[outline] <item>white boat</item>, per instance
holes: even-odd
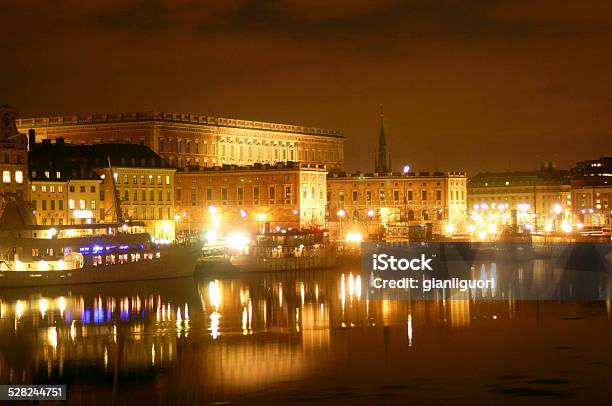
[[[194,274],[196,260],[200,252],[200,244],[168,245],[155,244],[148,233],[141,232],[143,224],[139,222],[127,222],[104,224],[55,225],[54,226],[33,224],[31,220],[26,218],[32,214],[18,201],[9,201],[4,207],[0,223],[0,288],[24,287],[130,281],[171,278],[186,276]]]
[[[327,233],[323,230],[286,230],[282,232],[269,232],[256,235],[254,240],[241,254],[231,256],[231,263],[241,271],[252,272],[286,271],[325,268],[336,266],[336,257],[334,248],[328,242]]]

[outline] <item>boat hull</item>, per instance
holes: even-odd
[[[165,279],[189,276],[193,275],[197,258],[200,253],[200,248],[195,246],[187,246],[185,247],[175,247],[164,249],[160,258],[135,262],[99,267],[90,266],[74,270],[36,271],[8,271],[0,272],[0,288],[25,287],[84,284]]]
[[[281,258],[268,258],[264,259],[247,256],[239,256],[231,258],[231,263],[242,272],[262,272],[285,271],[316,269],[329,268],[336,265],[336,256],[319,256],[303,257]]]

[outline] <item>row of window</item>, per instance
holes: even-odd
[[[155,199],[156,195],[155,190],[150,190],[148,194],[146,190],[140,190],[140,201],[147,201],[147,193],[148,195],[148,201],[156,201]],[[120,196],[122,196],[122,201],[130,201],[130,190],[123,190],[123,193],[119,192]],[[161,202],[164,201],[164,194],[162,190],[157,190],[157,201]],[[132,201],[139,201],[139,190],[133,190],[132,197]],[[165,201],[171,201],[171,189],[166,189],[165,197]]]
[[[64,209],[64,200],[57,200],[57,201],[53,199],[49,200],[44,199],[40,201],[40,210],[56,210],[63,211]],[[96,210],[97,206],[97,202],[95,199],[91,199],[88,207],[87,202],[85,199],[79,199],[78,209],[81,210]],[[77,207],[76,203],[74,199],[68,199],[68,206],[69,210],[75,210]],[[33,209],[38,210],[38,200],[32,200]],[[49,205],[46,204],[49,203]]]
[[[45,193],[48,191],[51,193],[55,193],[57,189],[57,193],[63,193],[63,185],[46,185],[42,184],[44,185],[40,185],[40,192]],[[70,193],[76,193],[76,186],[70,184],[69,189]],[[96,193],[97,187],[95,186],[89,186],[89,193]],[[87,189],[86,186],[81,185],[78,190],[82,193],[85,193]],[[35,192],[39,189],[37,185],[31,185],[31,192]]]
[[[140,220],[172,220],[170,207],[165,208],[159,207],[156,211],[154,207],[142,207],[140,208],[123,208],[123,216],[125,219]]]
[[[144,175],[132,175],[131,178],[132,184],[138,184],[147,185],[147,177]],[[157,182],[155,182],[155,177],[152,175],[148,175],[148,184],[151,185],[163,185],[162,179],[163,179],[161,175],[156,176]],[[123,184],[130,184],[130,175],[123,175]],[[165,184],[170,186],[171,182],[171,177],[167,174],[165,177]]]
[[[3,182],[4,184],[8,184],[12,183],[13,176],[12,175],[11,171],[5,170],[4,170],[2,174]],[[15,183],[20,184],[24,183],[23,182],[23,171],[19,170],[18,170],[14,172],[14,179]]]
[[[274,204],[277,202],[277,198],[285,204],[290,204],[292,199],[293,191],[292,185],[282,185],[282,196],[278,196],[276,185],[267,186],[267,197],[261,197],[260,186],[252,186],[252,203],[258,205],[262,199],[267,199],[267,202]],[[310,196],[311,199],[315,200],[317,196],[317,191],[315,186],[308,188],[305,184],[303,187],[303,198],[306,199]],[[243,187],[236,188],[236,199],[241,205],[245,198],[245,192]],[[221,190],[221,202],[228,203],[228,188],[224,186]],[[195,205],[197,198],[197,192],[196,188],[192,188],[190,192],[191,205]],[[213,188],[206,188],[206,201],[213,201]],[[182,201],[183,196],[182,189],[177,188],[175,197],[178,202]],[[319,199],[324,200],[324,189],[322,185],[319,186]]]
[[[464,191],[455,191],[455,193],[451,193],[451,200],[464,200]],[[386,189],[380,189],[378,193],[378,198],[380,202],[386,202]],[[422,201],[427,201],[430,196],[427,190],[421,190],[420,196]],[[400,190],[393,190],[392,200],[396,202],[400,201]],[[406,193],[406,200],[411,203],[414,199],[414,194],[412,190],[408,190]],[[352,190],[352,201],[355,202],[359,201],[359,192],[356,190]],[[442,190],[435,190],[435,201],[442,201]],[[366,190],[365,194],[365,198],[368,202],[372,201],[372,190]],[[339,191],[339,201],[344,203],[345,199],[344,191]],[[331,191],[328,195],[328,200],[331,200]]]

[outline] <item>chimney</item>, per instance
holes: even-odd
[[[31,148],[35,145],[36,141],[35,129],[29,129],[28,132],[28,137],[29,147]]]

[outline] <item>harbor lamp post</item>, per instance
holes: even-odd
[[[405,225],[409,224],[408,223],[407,214],[407,179],[406,179],[410,171],[410,167],[409,165],[405,165],[403,169],[403,174],[405,178],[403,183],[404,185],[403,191],[404,209],[403,217]]]
[[[337,214],[339,221],[339,239],[343,238],[342,237],[343,225],[343,220],[346,215],[346,211],[342,208],[338,210]]]

